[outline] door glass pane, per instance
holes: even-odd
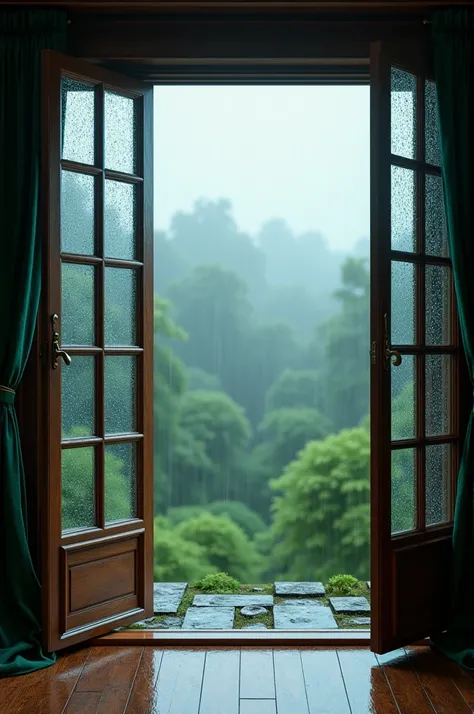
[[[396,367],[392,365],[391,370],[392,414],[392,440],[398,440],[416,437],[415,422],[415,356],[403,355],[402,363]]]
[[[62,462],[62,531],[66,530],[92,527],[96,525],[95,514],[95,455],[93,446],[79,448],[63,449],[61,454]]]
[[[94,114],[95,92],[94,87],[67,77],[63,77],[62,82],[62,159],[94,165]]]
[[[74,172],[62,170],[61,178],[61,252],[88,255],[94,255],[94,177]]]
[[[402,449],[392,451],[391,476],[391,530],[392,534],[412,530],[416,527],[416,466],[415,449]]]
[[[451,289],[450,270],[447,266],[431,265],[426,265],[426,345],[442,345],[451,343],[451,314],[450,306],[451,300]]]
[[[61,337],[62,345],[81,345],[86,346],[94,345],[94,266],[68,263],[62,263],[62,296]]]
[[[391,244],[393,250],[413,252],[416,246],[416,205],[415,176],[412,170],[396,166],[391,166]]]
[[[427,436],[432,436],[448,434],[451,430],[450,400],[451,396],[451,357],[447,355],[426,355],[425,360],[426,386],[425,428]]]
[[[106,179],[105,184],[104,215],[104,248],[105,256],[108,257],[133,260],[136,256],[136,185]]]
[[[105,445],[105,517],[106,523],[134,518],[136,514],[136,444],[128,443]]]
[[[391,74],[391,153],[408,158],[416,158],[416,77],[408,72],[392,67]]]
[[[443,186],[441,177],[435,175],[425,174],[425,242],[426,240],[425,252],[429,255],[448,257],[448,252],[447,226],[443,198]]]
[[[414,344],[416,340],[415,299],[416,284],[415,275],[415,266],[410,263],[392,261],[391,294],[391,342],[395,345],[407,345]]]
[[[450,500],[451,478],[451,447],[447,444],[440,445],[431,445],[426,447],[426,502],[425,506],[426,524],[428,526],[446,522],[450,520]]]
[[[136,270],[117,268],[105,268],[105,344],[110,345],[136,345]]]
[[[95,416],[94,411],[95,401],[94,397],[95,373],[95,361],[93,357],[81,356],[74,356],[70,367],[62,365],[61,373],[62,385],[62,438],[71,438],[95,435]]]
[[[135,100],[111,91],[105,90],[105,168],[129,174],[136,173],[137,165],[137,140]]]
[[[105,360],[105,434],[126,433],[136,431],[136,358],[132,356],[107,356]]]
[[[438,126],[438,116],[437,97],[436,84],[431,80],[425,80],[425,158],[426,162],[440,167],[440,148]]]

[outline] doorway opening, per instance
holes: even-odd
[[[182,86],[156,86],[154,97],[154,293],[154,453],[155,507],[154,546],[155,616],[137,626],[164,629],[283,629],[366,628],[370,627],[369,541],[370,530],[369,443],[369,86]]]

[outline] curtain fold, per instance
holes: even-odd
[[[25,482],[18,426],[14,404],[14,393],[21,379],[32,344],[40,293],[40,234],[38,222],[40,159],[40,84],[41,50],[46,49],[64,50],[66,45],[66,14],[61,11],[47,10],[15,11],[0,12],[0,239],[1,251],[0,274],[0,676],[22,674],[53,664],[54,657],[43,654],[40,642],[41,595],[39,582],[34,570],[27,541]]]
[[[433,47],[439,110],[439,120],[443,177],[449,242],[463,342],[471,379],[473,382],[474,331],[474,152],[474,11],[466,8],[438,11],[433,17]],[[450,586],[451,598],[448,631],[432,639],[451,658],[470,669],[474,669],[474,427],[471,414],[458,481],[453,537],[453,567]]]

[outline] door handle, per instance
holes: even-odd
[[[388,323],[388,315],[389,314],[385,313],[384,318],[384,358],[385,356],[384,365],[386,370],[389,370],[391,364],[396,367],[402,363],[402,355],[398,350],[392,349],[390,342],[389,336]]]
[[[56,328],[56,323],[59,318],[55,312],[51,318],[53,331],[52,336],[52,368],[57,370],[58,366],[58,361],[60,357],[68,367],[72,364],[72,360],[70,356],[65,350],[61,349],[59,342],[60,340],[60,335]]]

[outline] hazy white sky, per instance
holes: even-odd
[[[178,210],[191,210],[195,199],[227,197],[232,201],[234,217],[240,229],[255,234],[266,220],[277,217],[286,219],[296,233],[319,229],[334,249],[350,249],[358,239],[369,235],[369,87],[275,86],[159,86],[155,88],[155,225],[162,230],[168,228],[171,217]]]

